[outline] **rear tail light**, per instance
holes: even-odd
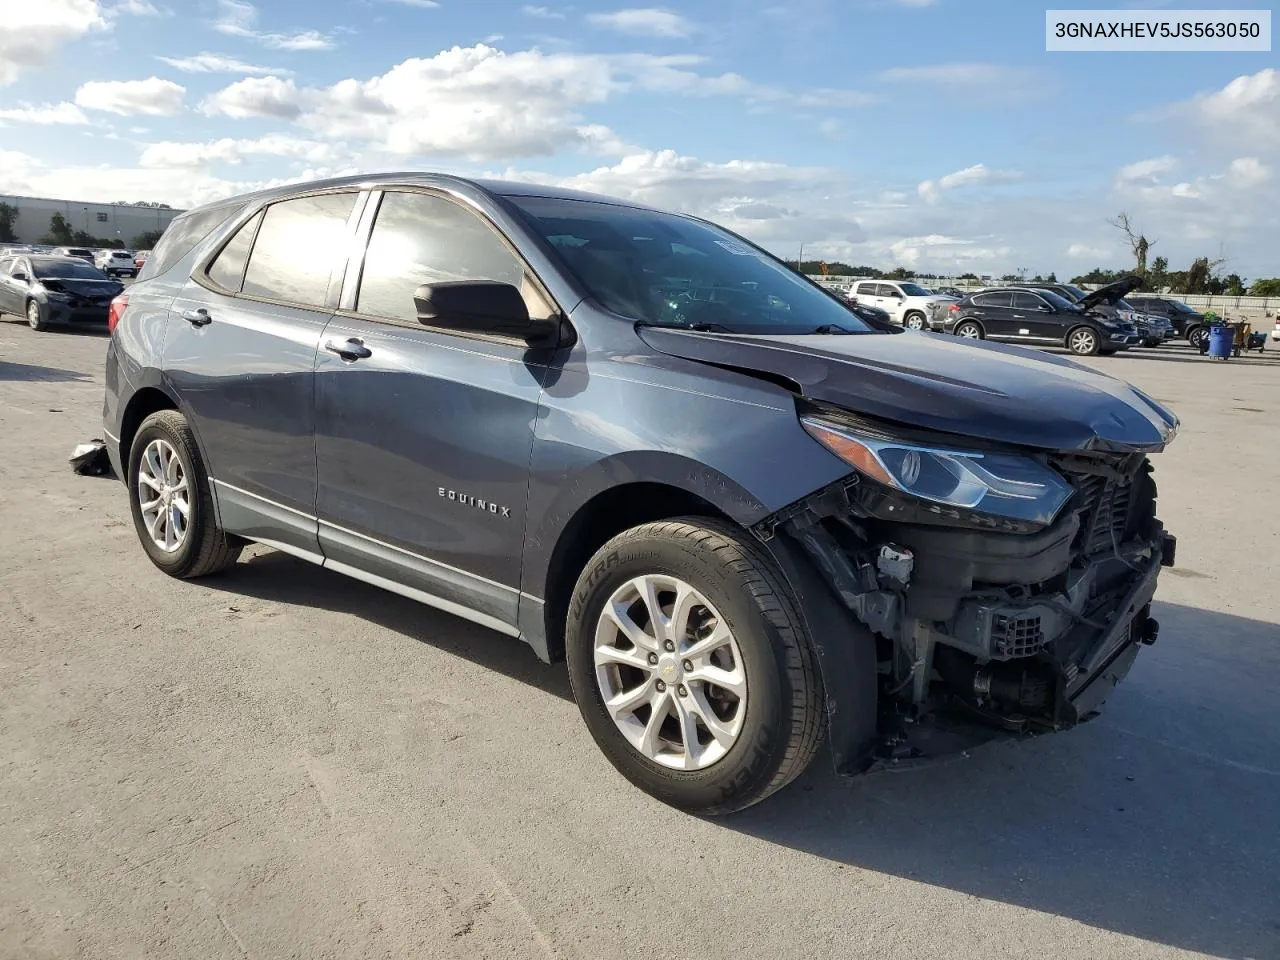
[[[960,312],[960,307],[958,303],[952,303],[949,307],[949,312]]]
[[[120,294],[111,301],[108,316],[108,327],[109,333],[113,333],[129,302],[129,296],[127,292]]]

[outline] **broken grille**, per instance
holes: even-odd
[[[997,616],[993,624],[992,638],[995,648],[1003,655],[1009,657],[1025,657],[1036,653],[1044,646],[1044,637],[1040,615],[1017,617]]]
[[[1085,479],[1080,489],[1084,508],[1082,518],[1082,549],[1087,556],[1110,551],[1126,540],[1133,487],[1133,483],[1117,483],[1097,477],[1090,477]]]

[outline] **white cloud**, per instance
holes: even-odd
[[[565,19],[566,14],[562,12],[554,10],[546,6],[532,5],[525,5],[521,7],[521,11],[524,15],[536,18],[547,19]]]
[[[16,108],[0,109],[0,121],[9,121],[39,125],[79,125],[88,123],[88,119],[78,107],[72,103],[63,102],[36,106],[25,104]]]
[[[167,11],[160,8],[148,0],[117,0],[119,1],[105,11],[107,17],[113,17],[121,15],[126,15],[148,17],[160,17],[168,15]]]
[[[916,83],[952,87],[997,86],[1007,83],[1011,78],[1022,75],[1012,68],[990,63],[960,63],[953,63],[895,67],[882,71],[879,75],[880,79],[892,82]]]
[[[256,139],[236,139],[228,138],[202,143],[165,141],[148,145],[142,152],[139,162],[143,168],[199,168],[218,163],[235,165],[247,158],[267,156],[301,160],[311,164],[325,164],[333,162],[343,154],[343,147],[339,145],[279,135],[271,135]]]
[[[24,69],[47,65],[60,46],[94,31],[105,29],[108,25],[97,0],[15,0],[6,4],[0,16],[0,85],[12,83]]]
[[[204,52],[190,56],[177,58],[162,56],[156,58],[174,68],[186,73],[219,73],[240,74],[248,76],[287,75],[290,71],[275,67],[262,66],[246,63],[236,58],[215,53]]]
[[[995,184],[1015,182],[1022,178],[1022,174],[1017,171],[992,169],[981,163],[943,176],[935,180],[925,180],[918,184],[917,189],[918,194],[927,201],[936,202],[944,192],[959,188],[987,184]]]
[[[1170,172],[1178,166],[1178,159],[1169,155],[1133,162],[1120,168],[1115,177],[1116,185],[1120,187],[1154,187],[1160,183],[1161,175]]]
[[[592,13],[587,16],[587,21],[593,25],[633,35],[672,38],[685,38],[693,32],[693,26],[687,19],[675,12],[658,8],[632,8],[609,13]]]
[[[220,17],[213,24],[214,29],[221,33],[255,41],[271,48],[290,51],[320,51],[333,49],[334,43],[331,36],[314,30],[286,33],[263,32],[256,29],[258,10],[254,5],[246,0],[219,0]]]
[[[81,107],[127,116],[132,115],[167,116],[177,114],[182,108],[186,88],[176,83],[153,76],[145,80],[133,81],[93,81],[83,84],[75,93],[75,103]]]
[[[1199,96],[1175,109],[1176,114],[1189,114],[1194,121],[1220,135],[1231,137],[1234,146],[1249,148],[1280,148],[1280,70],[1268,67],[1254,74],[1237,77],[1220,90],[1210,94]]]
[[[353,169],[333,167],[309,167],[287,177],[229,180],[187,168],[176,167],[171,169],[116,167],[104,165],[49,166],[30,154],[0,149],[0,193],[55,197],[94,202],[112,202],[124,199],[167,203],[178,208],[187,208],[232,196],[282,185],[355,173]]]
[[[686,96],[735,96],[766,103],[853,102],[859,95],[849,91],[794,92],[751,83],[737,74],[707,75],[695,70],[703,59],[694,55],[657,56],[646,54],[598,55],[527,50],[508,53],[483,44],[443,51],[430,58],[411,58],[368,80],[347,79],[326,88],[299,87],[291,80],[275,76],[244,79],[208,97],[201,106],[204,113],[238,118],[259,117],[294,120],[315,135],[367,144],[370,148],[398,157],[458,157],[483,162],[553,154],[574,148],[602,155],[618,155],[632,150],[607,128],[584,117],[581,111],[635,90]]]
[[[938,4],[940,0],[892,0],[899,6],[918,8],[933,6]]]
[[[435,0],[387,0],[387,2],[391,2],[406,6],[424,9],[435,9],[441,5]]]
[[[211,115],[222,115],[237,119],[264,117],[289,120],[298,117],[302,110],[302,96],[293,80],[272,76],[258,78],[250,78],[236,82],[206,98],[201,106],[202,112]]]
[[[1104,263],[1111,262],[1117,259],[1118,255],[1117,251],[1108,247],[1078,243],[1073,243],[1068,246],[1066,253],[1068,257],[1074,260],[1086,261],[1092,263]]]
[[[1271,179],[1272,171],[1256,157],[1242,157],[1232,161],[1227,172],[1227,178],[1232,184],[1246,189],[1261,185]]]

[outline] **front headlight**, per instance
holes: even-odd
[[[46,299],[57,302],[63,302],[71,299],[70,295],[64,292],[52,290],[42,285],[38,289],[45,294]]]
[[[1031,523],[1049,525],[1074,491],[1062,476],[1030,457],[996,452],[961,450],[920,445],[856,432],[845,426],[810,415],[800,419],[807,432],[858,472],[885,485],[927,501]]]

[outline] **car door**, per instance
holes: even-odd
[[[904,294],[894,285],[881,283],[877,285],[877,305],[888,313],[893,321],[900,324],[903,322],[903,312]]]
[[[524,263],[490,223],[445,195],[426,190],[392,189],[371,202],[361,234],[369,237],[362,263],[352,260],[340,312],[326,327],[316,370],[316,446],[319,535],[327,565],[510,633],[515,629],[530,457],[539,398],[549,357],[514,339],[463,335],[418,323],[413,291],[423,283],[476,278],[520,285],[532,314],[550,317],[557,312]]]
[[[1013,293],[1009,320],[1018,338],[1046,341],[1055,341],[1063,339],[1059,320],[1050,304],[1036,293],[1028,291],[1018,291]]]
[[[981,309],[981,320],[987,338],[999,340],[1004,339],[1017,339],[1017,329],[1012,322],[1012,293],[1007,291],[984,293],[973,298],[973,304]]]
[[[276,201],[238,225],[173,301],[164,350],[164,376],[176,393],[197,434],[218,502],[221,521],[229,532],[245,535],[312,560],[320,559],[314,510],[317,490],[314,433],[314,368],[321,335],[335,307],[358,214],[358,192],[348,190],[307,195]]]

